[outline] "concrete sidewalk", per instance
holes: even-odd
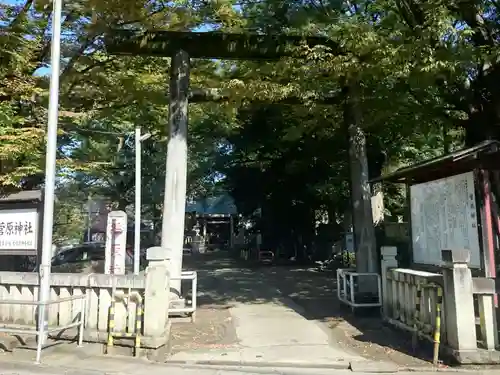
[[[334,343],[329,342],[329,337],[322,326],[316,322],[305,318],[300,314],[301,308],[289,299],[283,297],[277,288],[262,278],[259,272],[233,267],[229,268],[217,269],[207,273],[199,273],[200,285],[204,284],[203,277],[210,277],[225,281],[212,290],[212,295],[225,296],[224,303],[228,305],[238,340],[237,347],[222,349],[197,349],[179,352],[172,355],[166,362],[171,363],[236,364],[254,365],[271,364],[278,366],[293,366],[334,368],[343,369],[348,368],[350,362],[361,362],[366,360],[355,353],[347,352]]]

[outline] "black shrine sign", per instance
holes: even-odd
[[[41,239],[43,214],[42,193],[39,189],[32,191],[23,191],[8,195],[0,196],[0,255],[26,255],[30,256],[37,255],[39,249],[41,245]]]

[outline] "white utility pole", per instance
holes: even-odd
[[[59,94],[61,27],[62,0],[53,0],[52,34],[51,49],[51,67],[50,88],[47,131],[46,161],[45,176],[44,207],[42,251],[40,269],[39,267],[40,285],[39,302],[46,303],[50,297],[50,282],[52,251],[55,190],[56,162],[58,116]],[[46,324],[46,305],[40,305],[38,326],[43,328]]]
[[[135,215],[134,238],[134,264],[133,269],[136,276],[140,271],[140,246],[141,224],[141,216],[142,178],[141,174],[142,164],[142,142],[151,137],[151,133],[147,133],[141,136],[141,127],[136,125],[135,132]]]

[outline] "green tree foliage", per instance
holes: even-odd
[[[327,108],[311,102],[292,111],[284,107],[273,109],[281,115],[260,115],[262,108],[258,108],[239,129],[240,137],[233,135],[228,138],[233,150],[227,173],[227,181],[242,209],[251,211],[259,207],[265,212],[267,229],[281,239],[292,238],[301,244],[311,245],[311,226],[318,212],[328,212],[330,221],[338,220],[349,205],[349,165],[347,161],[347,136],[345,127],[344,89],[353,84],[357,86],[357,105],[354,116],[367,137],[369,171],[372,177],[386,171],[440,154],[460,144],[459,132],[451,131],[463,114],[460,109],[450,107],[437,82],[443,74],[462,75],[469,51],[466,46],[467,31],[456,27],[457,20],[439,3],[431,3],[425,10],[427,31],[419,32],[407,23],[407,8],[415,10],[414,3],[387,3],[379,1],[321,2],[313,0],[305,3],[267,2],[250,3],[242,10],[248,20],[247,27],[261,32],[313,33],[328,36],[339,43],[340,52],[318,49],[304,49],[305,60],[291,60],[274,63],[251,62],[228,66],[229,76],[246,84],[264,81],[266,86],[281,85],[278,93],[272,90],[258,93],[259,97],[268,94],[271,98],[290,93],[303,96],[305,100],[331,96],[337,96],[337,103]],[[401,214],[402,195],[399,189],[387,191],[389,200],[388,208],[395,214]],[[294,211],[297,200],[306,211]],[[280,233],[278,227],[283,224],[288,234]],[[249,182],[259,180],[259,189]],[[278,119],[286,118],[284,129]]]
[[[229,0],[206,1],[80,0],[64,4],[60,123],[58,164],[61,177],[75,185],[74,198],[92,193],[109,198],[117,207],[124,208],[134,203],[134,126],[139,125],[153,136],[143,144],[143,188],[144,214],[157,221],[162,206],[167,133],[169,58],[109,55],[103,46],[102,36],[117,28],[154,29],[187,31],[203,27],[229,32],[283,33],[326,36],[338,43],[338,50],[303,47],[297,51],[301,58],[287,58],[277,62],[253,61],[193,61],[191,87],[219,88],[231,97],[228,103],[191,104],[190,108],[188,194],[191,199],[213,195],[226,188],[232,193],[241,212],[250,215],[260,208],[264,213],[261,224],[277,244],[312,244],[317,218],[326,215],[336,226],[349,206],[349,172],[345,98],[346,88],[356,87],[356,107],[352,112],[366,137],[370,175],[375,175],[458,148],[463,138],[470,144],[498,134],[498,37],[498,6],[491,0],[468,1],[364,0],[247,1]],[[48,84],[46,77],[33,74],[49,67],[51,2],[26,0],[15,5],[0,0],[0,190],[26,188],[42,182]],[[387,193],[390,212],[401,214],[401,191],[392,188]],[[67,205],[65,216],[77,215]]]
[[[63,4],[63,31],[60,108],[58,169],[60,177],[69,185],[76,184],[79,193],[100,195],[109,199],[120,209],[133,202],[134,143],[133,132],[136,124],[142,125],[143,132],[151,132],[154,136],[143,144],[143,185],[144,201],[151,209],[151,215],[158,217],[162,201],[167,132],[166,123],[168,111],[168,59],[148,58],[117,58],[106,53],[102,41],[103,34],[118,27],[155,28],[173,30],[187,30],[212,20],[225,7],[221,5],[191,2],[188,8],[183,2],[117,1],[103,3],[98,1],[85,0]],[[51,2],[27,0],[23,2],[0,2],[0,168],[0,188],[5,191],[35,187],[43,182],[46,111],[48,100],[48,77],[44,75],[49,67]],[[195,169],[211,170],[210,162],[201,158],[208,153],[203,145],[213,145],[209,137],[202,137],[203,130],[197,135],[193,135],[190,150],[201,157],[191,160],[192,185],[200,191],[207,174]],[[193,68],[192,82],[196,83],[198,75],[214,71],[213,62],[199,62]],[[209,116],[201,107],[191,112],[192,126],[206,121]],[[83,202],[86,198],[70,187],[74,197],[64,200],[78,199]],[[58,207],[63,211],[71,208],[62,203]],[[215,121],[224,122],[219,115]]]
[[[57,186],[56,194],[57,198],[55,205],[55,212],[57,213],[54,218],[54,243],[59,244],[64,244],[69,242],[73,242],[77,243],[81,241],[83,236],[84,230],[87,225],[87,216],[84,210],[85,206],[81,203],[87,198],[84,193],[79,188],[77,184],[66,182]]]
[[[23,182],[27,176],[35,175],[40,172],[40,154],[43,147],[43,122],[44,110],[37,105],[37,95],[41,92],[38,87],[39,80],[31,75],[36,68],[34,60],[41,42],[37,39],[29,40],[25,35],[42,27],[45,21],[36,19],[30,22],[28,14],[29,5],[21,6],[15,6],[1,3],[0,8],[0,22],[2,26],[0,33],[0,190],[9,189]]]

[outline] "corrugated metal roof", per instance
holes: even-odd
[[[429,181],[432,180],[430,173],[436,173],[441,170],[442,177],[450,176],[463,171],[454,168],[460,161],[464,165],[478,160],[480,156],[490,156],[500,150],[500,142],[493,140],[490,140],[479,143],[478,145],[424,161],[410,166],[401,168],[389,174],[381,176],[371,180],[370,183],[383,182],[389,182],[402,183],[407,182],[419,174],[420,179],[425,179],[425,175],[429,174]]]

